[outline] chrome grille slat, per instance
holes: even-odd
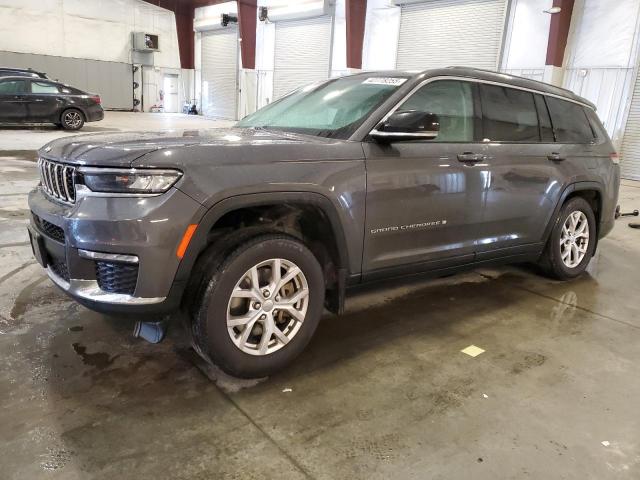
[[[66,166],[64,166],[62,171],[62,175],[64,186],[64,191],[66,195],[67,199],[72,200],[72,196],[69,191],[68,184],[66,180],[67,176],[67,171],[68,171],[70,167]]]
[[[43,158],[39,158],[38,163],[42,187],[43,191],[48,195],[53,198],[64,203],[71,204],[75,203],[75,167]]]
[[[56,194],[59,198],[63,196],[62,195],[58,178],[58,170],[60,166],[61,165],[53,164],[52,168],[53,180],[54,190]]]

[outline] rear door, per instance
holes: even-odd
[[[473,261],[476,238],[476,225],[481,217],[481,204],[484,182],[480,160],[464,161],[475,154],[481,157],[486,148],[480,137],[476,83],[462,80],[435,80],[419,88],[396,111],[415,110],[438,114],[440,121],[440,131],[436,139],[398,142],[387,144],[372,142],[363,143],[366,158],[367,178],[366,223],[363,265],[365,279],[395,271],[399,273],[442,268]]]
[[[544,233],[562,191],[565,174],[562,162],[551,160],[552,153],[559,153],[551,128],[549,115],[543,97],[529,91],[491,84],[480,84],[484,139],[488,150],[483,172],[484,183],[482,196],[483,216],[478,228],[478,260],[539,251]]]
[[[27,101],[28,103],[27,90],[28,86],[26,80],[18,79],[0,79],[0,121],[7,122],[15,122],[24,121],[27,116]]]
[[[64,104],[64,100],[60,91],[60,87],[56,84],[43,80],[32,79],[30,82],[31,86],[31,91],[29,96],[28,113],[30,121],[57,121],[61,108]]]

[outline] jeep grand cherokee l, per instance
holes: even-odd
[[[29,228],[34,252],[53,282],[82,304],[99,311],[135,314],[171,312],[181,306],[189,311],[194,342],[200,353],[233,375],[262,376],[280,369],[300,353],[312,336],[325,306],[333,312],[342,313],[348,287],[385,278],[424,272],[443,275],[485,264],[537,261],[554,277],[567,280],[583,273],[599,242],[613,227],[619,184],[618,158],[592,104],[569,91],[527,79],[478,70],[455,67],[412,74],[401,72],[365,73],[329,80],[300,89],[241,120],[234,128],[178,132],[93,135],[55,140],[39,151],[41,183],[28,195],[32,216]]]

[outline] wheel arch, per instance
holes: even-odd
[[[176,281],[185,287],[193,281],[194,268],[201,257],[207,254],[208,248],[217,245],[222,249],[231,248],[231,244],[226,245],[217,243],[231,236],[235,214],[240,214],[260,212],[264,209],[289,209],[293,212],[297,209],[305,213],[312,209],[324,216],[327,225],[331,230],[324,246],[335,263],[335,277],[330,279],[328,284],[327,307],[338,313],[343,311],[347,276],[349,272],[349,253],[347,241],[337,208],[325,195],[313,192],[271,192],[237,195],[224,199],[210,207],[200,220],[176,275]],[[278,224],[266,222],[259,224],[253,224],[245,229],[246,235],[237,234],[234,238],[235,244],[262,233],[285,233],[303,239],[296,232]],[[321,247],[317,246],[310,246],[315,255]],[[183,299],[188,296],[186,290],[183,295]]]
[[[558,201],[548,225],[545,230],[544,239],[544,244],[548,241],[555,226],[558,220],[558,215],[564,204],[572,198],[579,196],[586,199],[590,204],[594,210],[594,214],[596,219],[596,228],[599,234],[602,212],[604,191],[605,187],[602,183],[594,181],[580,181],[569,184],[563,191]],[[595,235],[596,249],[599,235]]]

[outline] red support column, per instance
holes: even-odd
[[[191,5],[179,8],[175,12],[179,52],[181,68],[186,69],[195,69],[194,58],[195,43],[194,36],[194,15],[195,9]]]
[[[362,69],[362,53],[365,27],[367,0],[346,0],[345,4],[346,12],[346,54],[347,68]]]
[[[553,7],[561,7],[560,13],[551,14],[551,19],[548,42],[546,61],[546,65],[561,67],[563,66],[564,56],[570,27],[573,8],[574,4],[574,0],[553,0]]]
[[[246,69],[255,69],[256,35],[257,13],[257,0],[237,0],[238,6],[238,19],[240,36],[242,40],[240,45],[241,51],[242,67]]]

